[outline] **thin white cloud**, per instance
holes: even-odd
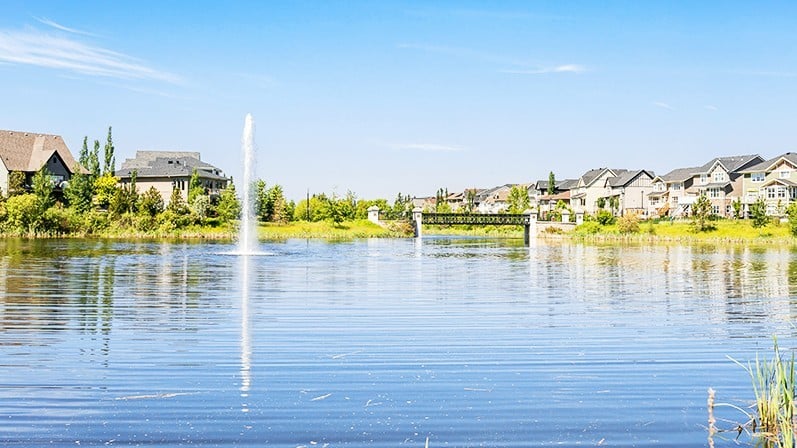
[[[567,64],[548,67],[542,67],[534,69],[524,70],[502,70],[502,73],[532,75],[558,73],[582,73],[587,70],[584,66],[576,64]]]
[[[391,145],[394,149],[401,150],[408,150],[428,152],[453,152],[464,151],[464,148],[456,146],[427,143],[415,143],[411,144],[401,144]]]
[[[705,104],[704,109],[711,111],[717,111],[719,110],[718,107],[711,105],[706,105]]]
[[[672,111],[676,110],[670,104],[662,102],[653,102],[652,105],[656,106],[656,107]]]
[[[24,31],[0,31],[0,62],[22,65],[29,65],[77,73],[85,75],[128,80],[153,80],[176,84],[182,82],[179,76],[150,67],[142,61],[124,54],[61,36],[52,35],[35,30]]]
[[[37,21],[43,24],[62,31],[70,33],[88,36],[95,36],[95,34],[88,32],[64,26],[56,22],[45,17],[34,17]]]

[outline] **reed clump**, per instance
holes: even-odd
[[[791,448],[795,447],[795,382],[795,358],[793,352],[791,357],[784,359],[775,340],[773,357],[769,360],[756,357],[755,363],[742,364],[735,360],[731,359],[747,371],[751,379],[755,397],[754,413],[748,414],[750,420],[747,426],[754,436],[761,438],[766,448]]]

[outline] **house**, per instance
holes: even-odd
[[[714,158],[693,173],[692,182],[692,187],[685,192],[695,199],[701,195],[705,195],[710,200],[712,207],[712,213],[719,216],[731,217],[733,213],[732,208],[732,202],[743,197],[743,176],[742,171],[762,163],[764,159],[758,155],[740,155]]]
[[[499,213],[505,211],[508,207],[508,199],[511,188],[515,185],[509,184],[505,184],[477,192],[474,200],[478,213]]]
[[[612,191],[607,190],[608,180],[615,177],[626,170],[603,168],[597,168],[585,172],[578,180],[576,187],[571,190],[570,200],[571,206],[576,213],[581,212],[588,214],[595,214],[599,208],[597,200],[608,197]]]
[[[745,212],[749,212],[749,206],[760,198],[763,198],[767,206],[767,214],[771,216],[784,216],[786,208],[793,202],[797,200],[797,153],[788,152],[773,158],[740,170],[742,176],[741,198]]]
[[[202,161],[198,152],[173,151],[137,151],[135,158],[126,160],[115,174],[123,185],[130,183],[134,172],[136,173],[136,185],[139,192],[148,191],[152,186],[159,192],[167,203],[176,187],[186,199],[188,192],[191,175],[196,170],[201,184],[205,189],[206,193],[212,196],[220,194],[230,181],[219,168]]]
[[[540,180],[535,183],[529,188],[531,200],[532,209],[536,209],[539,219],[547,219],[547,214],[554,210],[560,200],[568,206],[571,206],[571,189],[575,188],[578,183],[578,179],[566,179],[561,181],[556,181],[553,190],[553,194],[548,194],[548,190],[549,180]]]
[[[0,134],[0,187],[3,195],[9,195],[9,182],[12,172],[20,172],[25,174],[25,185],[29,188],[36,172],[45,167],[49,173],[55,185],[55,193],[59,194],[67,181],[76,173],[84,170],[73,157],[61,136],[56,135],[2,130]]]
[[[467,211],[469,212],[475,210],[475,197],[480,189],[470,188],[472,189],[466,189],[461,192],[450,193],[445,199],[453,212],[463,212]]]
[[[628,213],[633,213],[641,215],[647,215],[648,209],[648,196],[653,190],[653,180],[655,176],[653,172],[645,170],[616,170],[617,176],[607,179],[606,184],[607,198],[611,203],[611,198],[618,198],[614,201],[618,204],[618,214],[622,216]]]
[[[692,187],[694,179],[693,173],[700,171],[700,167],[690,167],[688,168],[677,168],[662,176],[656,176],[652,182],[652,192],[648,194],[648,212],[649,216],[658,216],[662,217],[667,216],[675,218],[683,216],[688,212],[689,208],[696,198],[693,194],[687,197],[686,191]]]

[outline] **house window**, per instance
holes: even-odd
[[[678,199],[680,199],[676,196],[675,196],[671,198],[671,199],[673,206],[677,206],[678,204]]]
[[[656,182],[658,183],[654,184],[654,191],[660,191],[658,192],[664,191],[665,187],[663,183],[661,182]]]
[[[776,197],[776,187],[769,187],[766,189],[767,199],[775,199]]]
[[[791,174],[791,171],[789,170],[781,170],[779,173],[779,177],[782,179],[786,179],[790,178]]]
[[[672,190],[681,190],[682,186],[682,183],[673,183],[672,186]]]
[[[708,176],[705,174],[701,174],[700,177],[700,181],[701,185],[707,184],[708,182]]]
[[[720,206],[716,205],[713,205],[712,208],[712,214],[717,215],[721,214],[720,213]]]
[[[721,196],[721,190],[718,188],[709,188],[708,191],[708,196],[711,198],[720,198]]]
[[[787,191],[786,187],[778,187],[777,190],[777,197],[780,199],[785,199],[787,195],[786,196]]]
[[[722,182],[726,180],[725,173],[721,171],[715,171],[713,174],[713,181],[716,182]]]
[[[765,173],[761,172],[757,173],[752,173],[751,176],[751,181],[754,182],[763,182],[765,179]]]
[[[654,206],[658,205],[659,201],[659,198],[657,197],[655,197],[650,199],[650,204]]]

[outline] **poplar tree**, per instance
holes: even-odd
[[[112,141],[112,127],[109,125],[106,143],[104,149],[104,165],[102,175],[109,174],[113,175],[115,168],[115,155],[114,157],[115,148]]]

